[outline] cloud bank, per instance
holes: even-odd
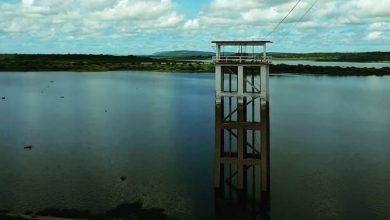
[[[161,50],[178,49],[187,49],[210,50],[210,41],[217,39],[257,39],[264,38],[290,10],[296,2],[295,0],[217,0],[193,2],[197,7],[184,6],[183,1],[175,0],[40,0],[23,0],[17,2],[13,1],[0,2],[0,52],[21,52],[25,51],[60,52],[98,52],[146,54]],[[282,51],[298,52],[313,51],[345,51],[390,50],[390,5],[387,0],[366,1],[360,0],[320,0],[300,23],[296,23],[311,6],[315,0],[303,0],[284,23],[269,38],[275,42],[271,49]]]

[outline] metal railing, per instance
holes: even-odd
[[[213,62],[216,63],[268,63],[268,64],[272,63],[272,57],[270,56],[262,57],[264,56],[221,56],[218,58],[215,56],[213,56]]]
[[[213,56],[212,59],[214,63],[264,63],[268,64],[272,63],[272,57],[270,56],[262,57],[264,56],[221,56],[218,58],[215,56]]]

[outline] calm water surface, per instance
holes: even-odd
[[[214,119],[214,85],[213,74],[172,74],[145,72],[73,73],[59,72],[55,73],[0,73],[0,96],[5,96],[5,100],[0,99],[0,208],[22,212],[26,210],[37,210],[49,207],[106,210],[126,201],[142,200],[147,207],[155,206],[165,208],[169,214],[185,219],[204,219],[213,215]],[[390,219],[390,77],[337,77],[286,76],[271,78],[271,219]],[[22,148],[28,145],[34,146],[31,151]],[[121,182],[120,176],[126,176],[128,180]]]

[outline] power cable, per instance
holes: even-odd
[[[281,21],[272,29],[273,30],[269,32],[266,36],[267,37],[271,35],[284,21],[291,13],[297,6],[301,1],[302,0],[298,0],[294,6],[293,7]]]
[[[294,27],[304,19],[304,18],[311,10],[317,3],[320,0],[315,0],[305,13],[299,18],[297,22],[296,21],[292,27]],[[287,36],[286,34],[277,42],[279,42],[283,41],[286,37]]]
[[[315,0],[317,1],[314,1],[312,5],[310,7],[303,15],[293,26],[294,27],[303,20],[303,19],[309,12],[316,4],[319,0]]]

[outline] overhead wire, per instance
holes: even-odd
[[[294,27],[303,20],[303,19],[310,11],[316,4],[319,0],[315,0],[308,10],[306,10],[306,12],[302,15],[304,16],[300,16],[302,17],[292,26]]]
[[[292,27],[294,27],[303,20],[306,16],[312,9],[317,3],[320,0],[315,0],[311,5],[305,12],[298,20],[299,21],[296,21]],[[283,35],[283,36],[279,41],[279,42],[285,39],[287,35]]]
[[[281,21],[267,34],[266,37],[270,36],[273,32],[277,30],[277,29],[284,21],[292,12],[302,0],[298,0],[293,7]]]

